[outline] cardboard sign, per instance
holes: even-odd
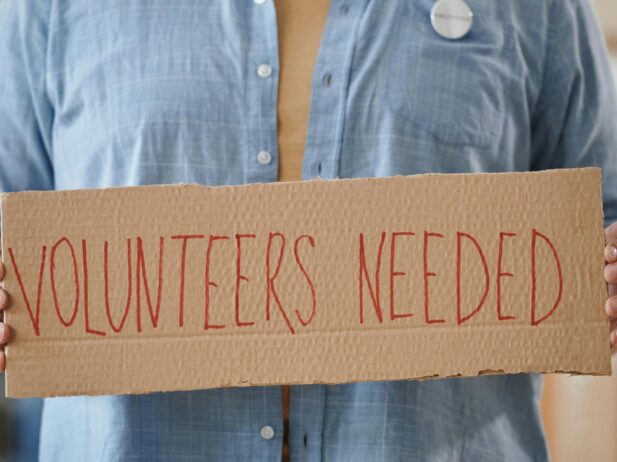
[[[609,325],[602,309],[608,294],[603,277],[604,240],[600,172],[597,168],[528,173],[434,175],[213,187],[174,185],[71,191],[10,193],[2,196],[2,257],[7,270],[5,286],[12,299],[5,318],[15,332],[7,349],[7,395],[13,397],[146,392],[264,384],[332,383],[525,372],[610,373]]]

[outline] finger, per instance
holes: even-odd
[[[0,348],[0,372],[5,372],[5,355],[3,347],[1,350]]]
[[[605,310],[608,316],[613,319],[617,320],[617,296],[613,296],[609,298],[608,298],[606,303],[605,306]]]
[[[3,345],[7,343],[10,338],[11,332],[10,326],[4,323],[0,322],[0,344]]]
[[[612,223],[605,229],[605,236],[607,244],[610,244],[617,245],[617,221],[616,221]]]
[[[604,253],[605,261],[608,263],[613,263],[617,262],[617,246],[612,244],[610,244],[605,246]],[[3,274],[3,269],[2,272]]]
[[[5,269],[4,265],[2,261],[0,261],[0,281],[2,281],[4,279],[5,275]]]
[[[8,295],[6,291],[4,289],[0,288],[0,310],[4,310],[8,305]]]
[[[610,340],[611,344],[613,347],[617,347],[617,326],[615,326],[611,332],[610,335]]]
[[[613,263],[605,266],[604,271],[604,277],[607,283],[612,284],[617,284],[617,263]]]

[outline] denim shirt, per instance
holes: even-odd
[[[276,106],[279,71],[275,5],[273,0],[99,0],[2,0],[0,7],[0,190],[63,189],[185,182],[213,185],[276,181],[278,163]],[[431,172],[477,172],[518,171],[594,165],[603,168],[605,214],[607,223],[617,216],[617,102],[602,37],[587,0],[466,0],[475,14],[471,31],[458,41],[441,38],[430,26],[431,0],[332,0],[312,78],[312,96],[302,178],[370,177]],[[525,374],[417,381],[292,386],[289,443],[294,461],[527,461],[548,459],[538,407],[541,378]],[[71,461],[150,460],[280,461],[283,434],[279,386],[117,396],[45,399],[41,432],[41,459]]]

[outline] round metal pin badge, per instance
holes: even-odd
[[[431,11],[431,22],[434,29],[439,35],[447,39],[454,40],[462,38],[470,31],[473,21],[473,13],[467,3],[463,0],[438,0],[434,5]]]

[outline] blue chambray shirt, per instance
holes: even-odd
[[[278,160],[276,103],[279,72],[274,0],[150,0],[3,0],[0,4],[0,186],[2,190],[87,188],[158,183],[191,182],[213,185],[276,181]],[[444,40],[432,30],[429,17],[433,0],[332,0],[312,81],[312,98],[302,178],[368,177],[431,172],[515,171],[594,165],[603,167],[606,222],[616,219],[617,215],[617,102],[601,36],[587,0],[467,0],[475,14],[471,33],[459,40]],[[538,407],[541,378],[531,375],[506,375],[474,378],[292,387],[289,443],[293,461],[539,461],[548,459]],[[40,452],[41,460],[82,461],[138,460],[211,461],[280,461],[283,434],[280,389],[274,386],[125,396],[56,398],[44,400]],[[273,69],[269,76],[260,75],[257,70],[264,63]]]

